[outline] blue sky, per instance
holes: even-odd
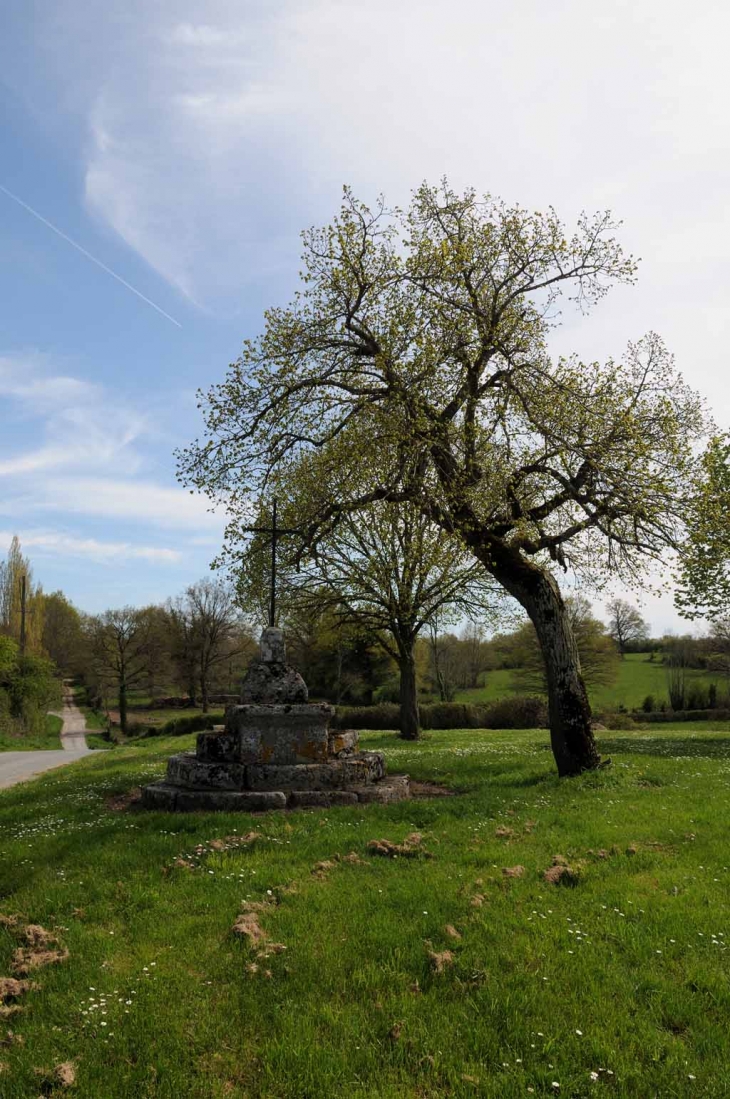
[[[332,217],[345,181],[366,199],[383,190],[391,201],[405,203],[412,186],[442,176],[538,209],[552,203],[568,221],[582,209],[610,207],[625,221],[621,240],[642,259],[639,286],[614,292],[589,318],[566,317],[555,348],[597,358],[615,355],[650,328],[663,334],[688,381],[705,394],[721,427],[730,425],[727,288],[730,281],[730,133],[724,57],[730,14],[722,2],[696,6],[651,0],[592,5],[572,0],[518,0],[511,4],[466,0],[292,0],[126,1],[27,0],[0,14],[0,183],[164,311],[165,317],[0,191],[0,551],[17,531],[46,589],[62,588],[85,610],[162,599],[204,574],[221,541],[222,520],[175,484],[172,452],[201,430],[194,390],[220,379],[245,337],[256,334],[264,307],[286,301],[297,284],[299,229]],[[678,624],[669,599],[649,597],[644,608],[657,630]]]

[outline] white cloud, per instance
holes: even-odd
[[[127,520],[157,527],[223,531],[223,518],[211,513],[207,499],[179,488],[162,486],[148,481],[81,476],[68,477],[50,477],[36,487],[25,503],[26,507],[39,510],[50,510],[109,519]]]
[[[100,563],[128,560],[144,560],[152,563],[171,564],[179,562],[182,558],[180,551],[168,548],[133,545],[127,542],[106,542],[91,538],[81,538],[53,531],[36,532],[28,530],[19,536],[24,551],[36,551],[42,555],[77,558],[88,558]],[[0,546],[6,549],[10,544],[13,534],[0,530]]]
[[[139,457],[132,446],[148,428],[146,417],[132,409],[116,396],[112,398],[102,387],[71,376],[54,373],[54,364],[46,357],[32,353],[0,356],[0,397],[7,398],[4,403],[6,423],[34,421],[33,430],[17,431],[12,439],[12,454],[7,454],[8,445],[0,444],[0,479],[52,470],[80,468],[117,468],[123,454],[124,466],[131,473],[139,467]],[[17,436],[45,437],[43,443],[33,449],[21,449]]]

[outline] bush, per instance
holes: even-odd
[[[673,712],[671,711],[637,715],[637,720],[643,723],[659,723],[693,721],[713,720],[730,720],[730,709],[704,709],[700,710],[686,710]]]
[[[224,713],[208,713],[172,719],[162,725],[150,725],[143,731],[137,734],[137,738],[164,737],[174,737],[211,729],[216,725],[224,724]]]
[[[641,709],[646,713],[652,713],[655,709],[655,701],[653,695],[649,694],[644,698]]]
[[[453,702],[441,702],[419,706],[421,726],[424,730],[477,728],[498,729],[541,728],[547,726],[547,708],[543,699],[530,697],[517,696],[497,701],[485,706]],[[333,728],[368,730],[397,730],[400,725],[400,707],[387,702],[367,707],[338,707],[333,723]]]
[[[338,729],[393,730],[399,728],[400,720],[400,709],[397,704],[389,703],[381,703],[372,706],[354,707],[338,707],[331,727]],[[427,707],[421,707],[421,716],[423,721],[423,711]]]
[[[602,723],[610,730],[624,730],[637,728],[635,720],[624,712],[618,711],[619,712],[604,713],[601,718]],[[643,716],[640,720],[644,720]]]
[[[547,704],[543,698],[531,696],[514,696],[493,702],[486,707],[485,720],[481,727],[493,729],[530,729],[547,727],[548,723]]]

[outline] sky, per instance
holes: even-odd
[[[175,482],[173,451],[202,433],[195,392],[221,379],[245,339],[259,332],[265,307],[288,302],[297,286],[301,228],[331,220],[346,182],[361,198],[405,204],[413,187],[442,177],[538,210],[552,204],[569,224],[583,210],[610,209],[622,220],[621,243],[641,260],[638,286],[615,289],[588,317],[566,314],[554,347],[593,359],[618,358],[628,342],[653,329],[663,335],[687,381],[704,394],[719,426],[730,427],[730,313],[725,302],[730,284],[730,131],[725,77],[730,8],[713,0],[691,7],[673,0],[615,0],[603,5],[567,0],[264,0],[24,0],[0,13],[0,553],[17,532],[46,591],[61,588],[85,611],[163,600],[205,574],[221,543],[223,519]],[[642,607],[655,632],[685,628],[668,597],[647,596]]]

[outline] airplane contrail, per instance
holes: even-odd
[[[54,225],[24,201],[0,183],[0,190],[87,258],[167,319],[181,329],[181,324],[150,299],[61,230]]]

